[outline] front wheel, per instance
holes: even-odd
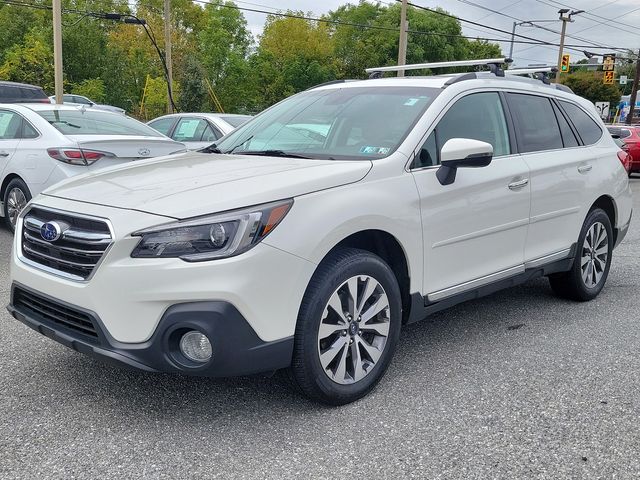
[[[379,382],[390,363],[400,334],[401,316],[401,295],[395,275],[388,265],[379,257],[363,250],[349,248],[335,252],[322,262],[312,279],[305,293],[299,314],[295,337],[295,343],[291,374],[294,382],[306,396],[322,403],[333,405],[343,405],[354,401],[366,395]]]
[[[4,198],[4,211],[5,221],[10,230],[13,232],[16,226],[18,217],[21,212],[32,197],[27,185],[20,178],[13,178],[6,187]]]
[[[578,240],[575,260],[570,271],[551,275],[549,278],[551,287],[556,294],[562,297],[579,301],[588,301],[594,299],[601,291],[607,279],[611,263],[613,247],[613,235],[611,223],[607,214],[601,209],[594,209],[589,214],[584,223]]]

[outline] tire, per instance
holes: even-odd
[[[613,247],[613,232],[609,217],[603,210],[598,208],[591,211],[587,216],[578,239],[576,254],[571,270],[549,276],[550,285],[555,294],[561,297],[577,301],[589,301],[597,297],[606,283],[611,263]]]
[[[345,248],[330,254],[320,265],[310,281],[302,301],[296,327],[292,365],[289,371],[292,380],[302,393],[312,400],[329,405],[343,405],[362,398],[374,388],[383,376],[391,361],[400,335],[402,311],[400,291],[396,277],[391,269],[381,258],[364,250]],[[356,292],[357,302],[350,302],[352,290]]]
[[[24,181],[18,178],[15,178],[10,181],[6,188],[3,200],[4,204],[4,216],[7,227],[13,232],[15,231],[15,223],[17,219],[17,216],[31,199],[32,197],[28,188]]]

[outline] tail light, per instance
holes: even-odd
[[[619,151],[618,151],[617,155],[623,166],[627,172],[627,173],[630,172],[631,168],[631,162],[632,158],[630,154],[625,151],[621,150]]]
[[[104,157],[115,156],[111,153],[93,150],[70,148],[49,148],[47,151],[50,157],[68,164],[87,166],[92,164]]]

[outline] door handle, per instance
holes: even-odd
[[[581,173],[586,173],[592,170],[592,165],[588,164],[586,165],[582,165],[578,167],[578,172]]]
[[[9,153],[2,151],[0,153],[0,157],[8,157],[9,155]]]
[[[528,185],[529,181],[529,179],[522,179],[522,180],[510,183],[508,186],[509,189],[513,191],[518,190]]]

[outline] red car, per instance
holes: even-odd
[[[633,173],[640,173],[640,126],[633,126],[621,125],[619,126],[611,126],[607,127],[609,131],[612,135],[617,136],[624,141],[628,148],[628,152],[631,156],[630,174]]]

